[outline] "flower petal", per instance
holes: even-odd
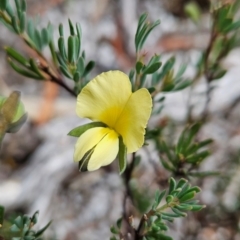
[[[78,96],[77,101],[77,106],[76,111],[78,116],[88,118],[94,121],[98,121],[102,122],[106,124],[110,127],[113,127],[121,114],[128,100],[132,93],[131,90],[131,84],[129,79],[127,75],[122,72],[118,71],[109,71],[99,75],[88,83],[82,90]]]
[[[119,150],[119,143],[118,134],[113,130],[109,129],[109,133],[105,135],[103,139],[98,143],[92,154],[87,167],[88,171],[93,171],[98,169],[102,166],[104,166],[108,165],[112,162],[113,162],[117,155]]]
[[[81,161],[84,155],[91,149],[98,144],[101,140],[109,131],[109,129],[108,128],[100,127],[96,127],[90,129],[85,132],[79,137],[75,146],[74,157],[74,161],[77,162]]]
[[[133,93],[129,99],[125,107],[114,128],[122,137],[123,141],[127,148],[127,152],[129,153],[137,151],[144,143],[144,139],[145,129],[152,110],[152,99],[150,94],[147,89],[143,88]]]

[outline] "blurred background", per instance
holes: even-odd
[[[9,216],[14,212],[32,214],[37,210],[40,210],[39,225],[44,225],[52,218],[53,222],[46,235],[46,239],[81,240],[109,239],[110,235],[109,227],[121,216],[123,202],[124,186],[118,172],[116,163],[91,173],[79,173],[77,165],[73,163],[73,152],[76,139],[67,136],[68,131],[86,122],[75,115],[76,99],[68,94],[65,90],[53,84],[24,78],[13,71],[6,62],[5,46],[13,46],[27,55],[29,50],[23,42],[5,27],[0,24],[0,94],[6,96],[13,90],[21,91],[22,99],[29,116],[28,121],[16,135],[8,134],[4,140],[0,157],[0,204],[5,206]],[[172,55],[176,55],[176,67],[187,63],[186,77],[190,79],[195,75],[197,61],[202,51],[207,47],[210,36],[209,28],[211,21],[209,14],[209,0],[196,0],[202,11],[201,19],[197,24],[187,18],[183,9],[188,0],[43,0],[27,0],[29,16],[36,19],[40,26],[46,26],[50,21],[55,28],[54,35],[57,44],[59,23],[63,23],[66,36],[68,35],[68,17],[73,23],[80,22],[83,34],[82,45],[85,51],[87,59],[97,61],[91,77],[108,70],[118,69],[128,73],[135,63],[134,37],[139,16],[146,11],[150,21],[161,20],[161,24],[153,31],[145,45],[146,56],[160,53],[163,63]],[[239,103],[240,91],[239,77],[240,73],[240,49],[236,47],[222,63],[228,71],[224,77],[216,82],[209,106],[210,116],[200,133],[200,138],[213,138],[212,154],[200,168],[204,171],[222,171],[226,173],[223,177],[215,176],[203,178],[196,182],[202,187],[202,193],[198,197],[202,203],[207,205],[207,209],[195,214],[191,214],[184,220],[179,219],[170,225],[170,234],[177,240],[183,239],[214,240],[240,239],[239,226],[240,206],[239,195],[240,173],[238,152],[240,144],[240,107]],[[162,112],[150,120],[150,126],[165,126],[169,134],[174,128],[172,139],[182,127],[187,114],[188,106],[192,106],[193,117],[197,118],[204,108],[206,85],[204,79],[200,79],[193,88],[174,93],[165,94],[166,98]],[[149,160],[159,163],[158,157],[150,142],[148,151],[139,151],[144,159],[134,175],[143,189],[155,190],[157,186],[165,188],[168,175],[158,163],[157,176],[153,174],[155,170]],[[51,56],[46,51],[46,56]]]

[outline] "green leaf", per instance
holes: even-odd
[[[21,10],[24,12],[26,12],[27,8],[27,5],[26,0],[21,0]]]
[[[33,61],[35,60],[31,58],[29,61],[31,68],[31,70],[41,77],[42,79],[46,78],[44,76],[38,67],[35,61]]]
[[[17,34],[20,34],[20,30],[18,25],[17,20],[15,16],[11,16],[13,17],[11,19],[13,28]]]
[[[169,181],[169,194],[168,192],[169,196],[171,194],[173,190],[175,190],[177,184],[175,180],[171,177]]]
[[[41,236],[50,225],[51,225],[52,221],[50,221],[47,225],[38,231],[36,232],[35,237],[36,238]]]
[[[83,172],[88,171],[88,163],[95,149],[96,145],[94,147],[86,152],[82,158],[83,159],[79,159],[79,171]]]
[[[74,56],[75,60],[76,61],[77,61],[79,57],[80,53],[80,42],[78,37],[76,36],[74,36],[75,40],[74,42],[75,46],[75,58]]]
[[[41,50],[43,46],[43,45],[40,32],[38,29],[35,29],[34,34],[34,42],[38,49]]]
[[[72,79],[72,75],[70,74],[68,70],[64,65],[60,65],[59,67],[62,73],[68,78]]]
[[[7,130],[8,133],[14,133],[18,131],[19,131],[19,130],[26,121],[27,119],[27,115],[26,113],[21,116],[23,117],[20,117],[17,121],[10,124]]]
[[[180,210],[174,207],[170,209],[176,214],[181,217],[185,217],[188,215],[184,212],[183,212]]]
[[[29,63],[27,59],[24,57],[18,52],[14,49],[10,47],[5,47],[5,49],[8,55],[21,64],[26,67],[29,67]]]
[[[177,184],[176,188],[182,188],[188,181],[186,179],[182,178],[181,178]]]
[[[25,30],[26,22],[26,13],[24,12],[22,12],[20,16],[19,23],[20,21],[19,26],[20,31],[22,34]]]
[[[143,74],[152,74],[158,70],[160,68],[161,64],[160,62],[156,62],[156,63],[151,64],[153,65],[148,66],[144,69]]]
[[[142,49],[143,46],[148,36],[154,28],[160,24],[160,20],[157,20],[154,24],[150,25],[145,33],[141,39],[139,43],[139,50]]]
[[[182,202],[180,203],[185,202],[194,198],[196,194],[196,192],[194,191],[190,191],[192,192],[188,192],[188,193],[183,195],[183,196],[179,198],[179,201]]]
[[[4,211],[5,211],[4,207],[0,205],[0,226],[3,225],[4,217]]]
[[[73,25],[70,19],[68,19],[69,26],[70,32],[70,33],[73,37],[75,34],[74,26]]]
[[[153,87],[148,88],[146,89],[148,90],[150,94],[154,92],[156,89]]]
[[[191,211],[199,211],[206,207],[205,205],[191,205],[192,208]]]
[[[80,73],[79,72],[75,72],[73,78],[73,79],[77,84],[79,81],[80,77]]]
[[[142,68],[143,68],[144,64],[140,61],[139,60],[136,64],[136,66],[135,66],[137,74],[139,74],[140,73]]]
[[[158,76],[158,81],[160,81],[172,68],[175,62],[175,57],[171,57],[163,66],[161,71]]]
[[[27,32],[31,40],[32,39],[33,41],[35,33],[35,29],[34,24],[32,20],[28,20],[27,27]]]
[[[4,0],[7,1],[7,5],[6,9],[5,9],[8,14],[11,18],[14,16],[14,12],[9,1],[10,0]]]
[[[119,218],[116,223],[117,226],[120,230],[121,228],[122,222],[122,218]]]
[[[31,222],[35,225],[37,222],[38,221],[39,211],[36,211],[31,218]]]
[[[84,71],[84,60],[81,56],[78,60],[77,67],[77,69],[80,74],[80,76],[82,76]]]
[[[10,229],[12,233],[13,232],[19,232],[20,230],[20,228],[15,224],[13,224]]]
[[[113,226],[110,228],[111,233],[116,234],[118,234],[119,231]]]
[[[106,124],[105,124],[101,122],[90,122],[92,123],[88,123],[84,125],[77,127],[71,130],[68,134],[70,136],[76,137],[80,137],[83,133],[89,129],[96,127],[107,127]]]
[[[61,55],[61,56],[65,62],[67,60],[67,56],[66,51],[64,39],[65,38],[61,37],[58,39],[58,45],[59,51]]]
[[[76,61],[75,56],[76,49],[75,48],[75,38],[72,36],[71,35],[68,39],[68,62],[70,63],[74,63]]]
[[[43,28],[41,31],[41,37],[43,44],[44,45],[45,45],[49,44],[50,38],[48,31],[46,28]]]
[[[14,63],[13,62],[9,57],[8,61],[11,67],[17,72],[24,76],[38,80],[42,80],[43,78],[38,75],[37,75],[34,73],[20,67]]]
[[[23,220],[21,216],[19,216],[14,220],[14,224],[15,223],[17,227],[21,229],[23,226]]]
[[[92,70],[95,65],[95,62],[93,61],[89,61],[85,68],[83,75],[83,77],[87,76],[88,73]]]
[[[60,37],[64,37],[63,24],[60,24],[59,27],[59,33]]]
[[[0,3],[0,9],[4,11],[7,7],[7,4],[8,0],[1,0]]]
[[[192,20],[195,22],[198,22],[200,19],[201,15],[201,11],[199,5],[195,2],[190,2],[186,4],[184,8],[185,12],[190,18]]]
[[[119,150],[118,154],[119,166],[119,173],[121,174],[125,171],[127,164],[127,149],[123,142],[123,140],[121,136],[119,136]]]

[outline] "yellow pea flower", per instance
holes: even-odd
[[[126,148],[126,154],[134,152],[138,150],[143,145],[144,141],[145,129],[151,113],[152,105],[152,99],[150,94],[147,89],[143,88],[136,91],[137,92],[132,92],[132,87],[128,76],[122,72],[118,71],[109,71],[99,75],[89,82],[81,91],[77,98],[77,104],[76,111],[78,116],[91,119],[93,123],[88,124],[88,126],[81,128],[81,134],[75,146],[74,157],[74,162],[79,162],[80,170],[85,171],[91,171],[96,170],[111,163],[116,157],[119,152],[122,145]]]

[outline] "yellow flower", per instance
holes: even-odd
[[[109,164],[115,159],[118,153],[120,154],[121,147],[125,146],[125,154],[135,152],[143,145],[144,141],[145,128],[151,113],[152,105],[152,99],[147,89],[143,88],[133,93],[131,84],[127,75],[119,71],[109,71],[99,75],[87,84],[80,93],[77,98],[77,106],[76,111],[78,116],[91,119],[94,122],[82,127],[79,135],[80,135],[75,146],[74,159],[75,162],[79,162],[80,170],[85,170],[92,171]]]

